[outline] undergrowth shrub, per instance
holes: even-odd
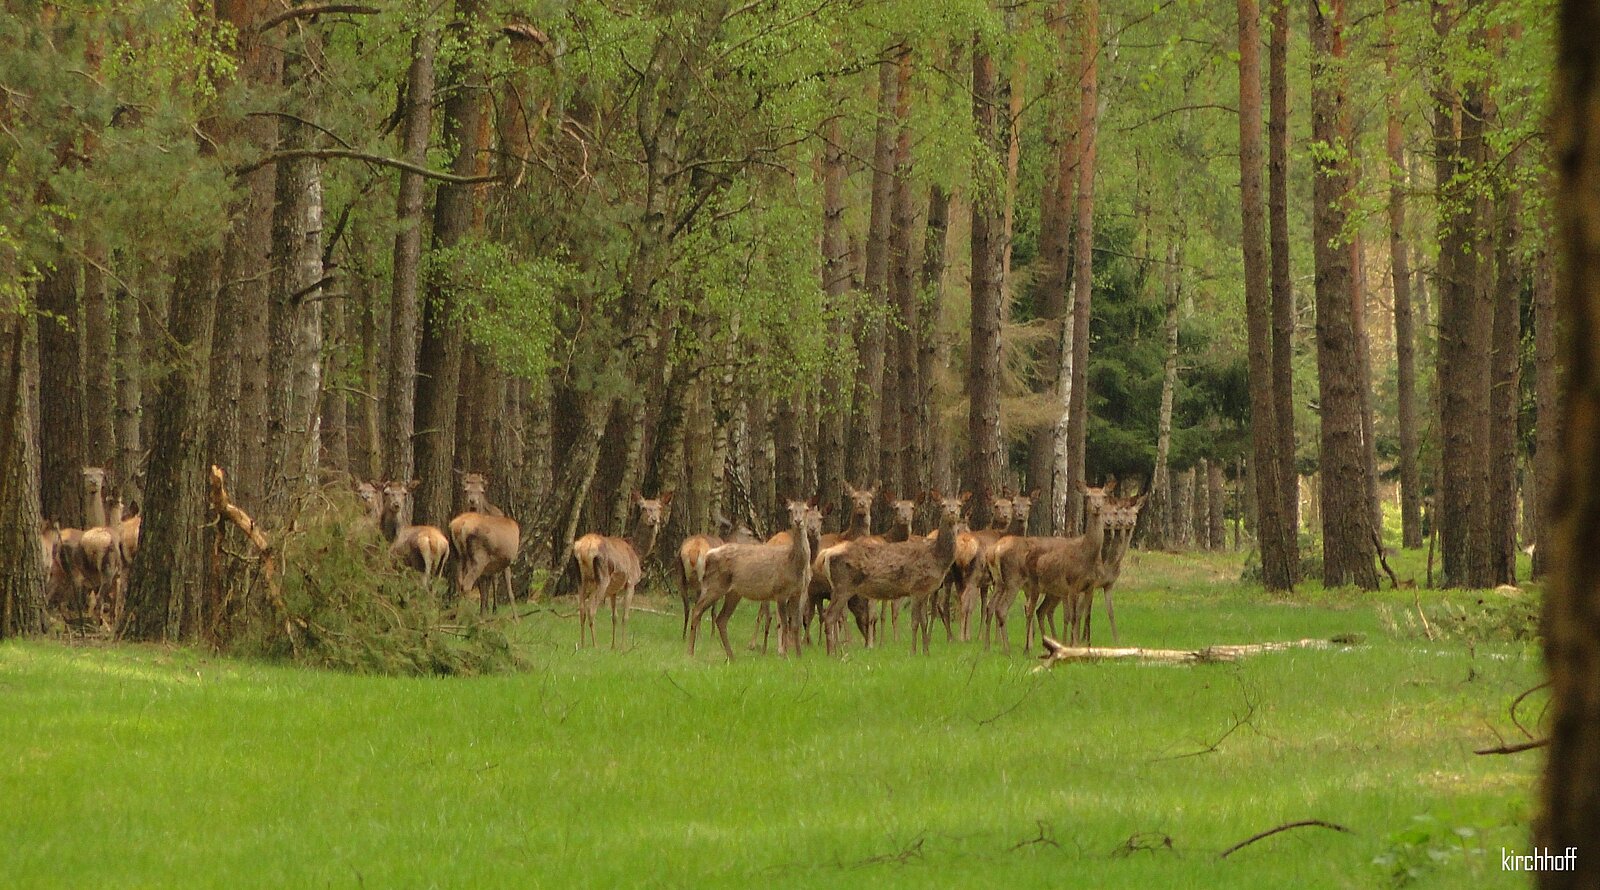
[[[448,584],[443,578],[425,582],[420,574],[397,565],[389,555],[387,543],[366,517],[358,501],[348,491],[328,489],[300,514],[295,529],[276,538],[282,596],[292,631],[271,610],[264,610],[235,641],[236,651],[310,666],[358,673],[400,675],[471,675],[516,669],[520,663],[495,619],[479,621],[475,602],[445,607]]]
[[[1443,599],[1422,606],[1428,625],[1424,627],[1414,608],[1381,607],[1380,616],[1391,633],[1408,638],[1443,637],[1474,645],[1487,642],[1534,642],[1541,639],[1542,589],[1530,588],[1511,593],[1485,591],[1471,601]]]

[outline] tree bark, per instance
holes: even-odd
[[[1340,143],[1347,130],[1340,121],[1347,112],[1345,81],[1340,69],[1346,56],[1343,39],[1346,11],[1343,0],[1331,0],[1327,7],[1314,0],[1308,6],[1312,55],[1312,112],[1313,140],[1336,149],[1315,161],[1313,185],[1313,225],[1317,329],[1317,354],[1321,413],[1321,474],[1324,548],[1324,585],[1332,587],[1350,584],[1373,590],[1378,584],[1362,435],[1359,352],[1353,316],[1350,250],[1335,243],[1345,230],[1349,212],[1347,201],[1351,188],[1348,152],[1353,147]],[[1251,469],[1260,474],[1259,463]]]
[[[1156,457],[1151,479],[1149,499],[1144,508],[1151,518],[1144,525],[1144,544],[1148,549],[1161,550],[1171,545],[1171,510],[1169,468],[1174,400],[1178,377],[1179,313],[1181,291],[1180,248],[1175,237],[1168,246],[1165,279],[1165,318],[1164,327],[1165,355],[1159,412]]]
[[[33,416],[39,395],[34,391],[35,338],[33,317],[26,312],[0,312],[0,389],[0,640],[16,636],[43,634],[47,628],[44,589],[46,568],[39,544],[40,514],[40,457],[35,440]]]
[[[348,413],[349,401],[346,389],[346,364],[349,353],[346,323],[346,295],[342,295],[322,301],[322,331],[325,343],[324,385],[320,394],[321,466],[340,474],[352,471]],[[353,281],[346,275],[347,295]]]
[[[1201,459],[1193,470],[1193,519],[1194,541],[1196,549],[1205,550],[1210,548],[1210,517],[1211,513],[1209,481],[1209,461]]]
[[[1276,445],[1284,524],[1291,548],[1290,579],[1299,580],[1298,532],[1300,527],[1293,370],[1296,301],[1291,275],[1288,212],[1288,96],[1287,51],[1289,36],[1289,0],[1271,0],[1268,76],[1269,89],[1268,144],[1268,209],[1271,249],[1272,348],[1272,390],[1277,436]]]
[[[43,515],[65,526],[81,527],[85,519],[80,478],[84,460],[83,382],[79,351],[80,312],[77,262],[61,255],[39,280],[36,293],[39,313],[39,447],[42,461],[40,490]]]
[[[879,63],[879,83],[869,224],[866,243],[865,284],[868,300],[874,308],[889,304],[889,249],[894,191],[894,172],[898,129],[896,120],[898,68],[888,63]],[[875,485],[881,472],[876,437],[882,429],[885,333],[881,314],[875,312],[856,321],[858,362],[846,457],[846,481],[856,486]]]
[[[1212,460],[1207,465],[1206,486],[1208,490],[1208,499],[1209,513],[1207,523],[1207,547],[1212,550],[1222,550],[1225,546],[1225,493],[1223,468],[1220,461]]]
[[[1058,477],[1055,485],[1068,485],[1066,529],[1071,535],[1082,532],[1083,503],[1076,483],[1086,482],[1087,383],[1092,305],[1095,184],[1099,105],[1098,82],[1100,46],[1099,23],[1099,0],[1083,0],[1080,11],[1080,28],[1078,44],[1081,54],[1079,89],[1076,206],[1071,312],[1073,316],[1071,389],[1067,429],[1067,464],[1065,481]]]
[[[919,339],[920,308],[914,250],[914,229],[916,222],[916,201],[913,190],[912,132],[909,119],[912,63],[909,49],[900,58],[897,110],[899,129],[897,136],[894,201],[891,216],[891,271],[890,290],[894,305],[896,357],[893,374],[885,376],[885,390],[895,389],[896,417],[892,421],[886,416],[885,427],[895,427],[894,442],[885,437],[885,447],[894,452],[885,468],[885,484],[900,497],[916,497],[920,492],[917,481],[923,452],[918,404],[921,398]]]
[[[1495,584],[1516,584],[1519,447],[1519,411],[1521,403],[1521,294],[1524,276],[1519,254],[1521,202],[1518,186],[1511,186],[1498,195],[1495,234],[1496,277],[1494,285],[1490,403],[1490,440],[1489,507],[1491,523],[1488,544]],[[1506,179],[1515,183],[1520,151],[1514,148],[1502,163]]]
[[[1550,589],[1545,599],[1544,647],[1552,688],[1550,744],[1543,778],[1541,815],[1534,824],[1534,843],[1558,854],[1577,846],[1580,855],[1574,871],[1541,871],[1537,881],[1542,888],[1600,888],[1600,866],[1591,851],[1600,832],[1600,667],[1600,548],[1594,545],[1600,534],[1600,371],[1593,349],[1600,332],[1600,166],[1600,9],[1593,4],[1564,0],[1560,12],[1551,145],[1558,179],[1555,195],[1557,243],[1564,256],[1558,312],[1572,324],[1566,351],[1568,370],[1562,460],[1557,491],[1555,536]]]
[[[1543,577],[1550,568],[1556,529],[1555,508],[1559,482],[1564,415],[1561,399],[1566,354],[1567,304],[1558,299],[1552,250],[1546,249],[1540,256],[1534,279],[1534,328],[1536,435],[1533,470],[1536,505],[1533,538],[1535,544],[1531,572],[1534,578]]]
[[[1245,279],[1245,309],[1250,377],[1256,381],[1271,381],[1270,385],[1250,387],[1252,466],[1258,471],[1254,474],[1263,585],[1269,590],[1280,591],[1292,589],[1297,546],[1284,509],[1283,486],[1278,478],[1283,466],[1279,453],[1281,430],[1276,418],[1272,300],[1267,239],[1267,211],[1263,189],[1264,176],[1260,50],[1260,12],[1255,0],[1237,0],[1240,90],[1239,111],[1242,226],[1241,236]]]
[[[999,162],[1006,154],[1005,130],[999,124],[1000,94],[995,62],[978,37],[974,44],[973,73],[973,115],[978,147],[971,221],[971,333],[968,363],[969,427],[969,450],[964,481],[974,503],[968,520],[977,529],[990,524],[990,494],[999,490],[1002,467],[999,385],[1000,357],[1000,325],[1002,308],[1003,192]]]
[[[831,522],[843,522],[839,517],[848,515],[844,498],[846,463],[846,429],[853,415],[852,391],[840,369],[844,356],[849,353],[844,308],[852,284],[844,217],[846,210],[844,192],[847,176],[843,127],[839,115],[833,115],[825,122],[821,169],[823,200],[823,217],[821,227],[821,283],[830,317],[829,338],[837,354],[826,364],[821,383],[823,395],[818,461],[819,495],[823,504],[832,504]],[[707,429],[710,421],[709,395],[701,385],[701,399],[707,403]],[[715,472],[719,468],[714,465],[707,469]]]
[[[103,245],[97,242],[84,245],[90,261],[84,264],[83,292],[84,312],[83,347],[86,397],[85,402],[86,424],[85,463],[92,466],[111,468],[116,454],[115,424],[115,390],[113,376],[113,327],[111,298],[106,277],[101,270],[109,259]]]
[[[1381,504],[1378,491],[1378,471],[1376,445],[1376,427],[1371,395],[1373,382],[1370,352],[1370,339],[1367,328],[1365,242],[1362,233],[1358,230],[1353,233],[1349,247],[1351,256],[1351,314],[1358,354],[1358,381],[1356,390],[1360,404],[1362,447],[1367,504],[1371,519],[1371,527],[1381,536],[1383,528]],[[1351,115],[1346,115],[1343,136],[1345,145],[1357,146],[1356,136],[1351,127]],[[1360,180],[1360,173],[1352,161],[1350,177],[1352,185]]]
[[[442,525],[453,515],[453,470],[457,435],[457,404],[464,346],[462,324],[453,294],[438,281],[429,281],[422,313],[422,334],[419,352],[416,394],[415,470],[420,483],[416,491],[415,522]],[[461,59],[452,71],[444,105],[443,141],[456,147],[450,172],[468,178],[476,171],[480,134],[479,117],[486,113],[483,75],[475,63]],[[444,183],[438,188],[433,217],[432,243],[434,252],[455,246],[472,229],[474,192],[470,184]],[[481,0],[457,0],[457,26],[470,33],[481,11]]]
[[[930,187],[921,277],[921,308],[918,331],[918,379],[921,389],[917,403],[920,458],[916,483],[917,493],[950,492],[953,484],[948,435],[945,431],[941,413],[943,391],[939,381],[939,371],[948,365],[948,338],[940,331],[944,299],[943,282],[945,272],[950,212],[950,196],[944,188],[936,184]]]
[[[427,183],[420,175],[401,171],[396,211],[396,231],[394,240],[390,327],[385,362],[387,373],[384,444],[384,473],[388,479],[409,480],[416,478],[415,435],[417,381],[417,342],[420,311],[418,300],[424,223],[423,214]],[[427,24],[413,37],[411,58],[407,78],[406,109],[401,138],[403,159],[419,166],[426,164],[432,129],[432,113],[438,34]]]
[[[142,503],[143,445],[141,436],[142,386],[144,371],[139,305],[133,294],[125,288],[119,287],[116,294],[116,419],[118,452],[116,456],[116,476],[122,483],[124,496],[128,503]]]
[[[1396,355],[1398,431],[1399,449],[1398,461],[1401,495],[1402,544],[1406,549],[1422,547],[1420,477],[1418,463],[1418,440],[1416,394],[1416,354],[1412,307],[1410,262],[1405,223],[1405,192],[1407,187],[1399,74],[1398,0],[1385,0],[1386,49],[1385,70],[1389,80],[1387,95],[1386,145],[1389,168],[1388,216]]]
[[[1476,84],[1469,84],[1462,98],[1459,120],[1446,72],[1436,69],[1434,135],[1438,197],[1439,284],[1438,373],[1440,472],[1437,512],[1443,581],[1446,587],[1493,587],[1486,554],[1489,503],[1487,474],[1489,422],[1487,341],[1491,339],[1492,317],[1486,305],[1486,289],[1479,286],[1481,272],[1475,234],[1480,218],[1468,179],[1478,173],[1483,154],[1482,94]],[[1434,0],[1433,12],[1436,31],[1443,40],[1459,10],[1447,0]]]

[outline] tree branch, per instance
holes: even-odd
[[[377,8],[364,5],[329,3],[304,5],[290,8],[269,19],[257,27],[258,31],[264,33],[288,21],[324,14],[338,13],[359,14],[375,14],[379,12]]]
[[[1284,831],[1301,827],[1321,827],[1345,833],[1354,834],[1352,829],[1339,824],[1316,819],[1309,819],[1286,823],[1256,834],[1236,844],[1221,852],[1219,858],[1225,858],[1242,848],[1265,838]]]
[[[1550,744],[1550,739],[1546,738],[1518,744],[1498,746],[1476,750],[1474,753],[1478,755],[1509,755],[1546,747]]]
[[[271,153],[248,163],[232,168],[230,173],[235,176],[241,176],[267,165],[281,161],[305,158],[332,159],[340,158],[357,160],[376,165],[398,169],[443,182],[466,185],[498,181],[502,178],[499,174],[476,176],[462,176],[434,170],[398,159],[363,152],[344,149],[295,149]]]

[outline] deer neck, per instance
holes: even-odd
[[[1026,534],[1027,521],[1025,517],[1013,516],[1005,529],[1006,535],[1018,536]]]
[[[870,514],[857,512],[852,514],[850,525],[843,534],[844,539],[850,540],[870,534]]]
[[[793,525],[790,531],[791,535],[789,557],[791,565],[800,571],[809,566],[811,561],[811,553],[810,532],[803,521]]]
[[[938,533],[935,538],[932,552],[935,559],[946,565],[953,563],[955,556],[956,518],[948,516],[941,517]]]
[[[87,500],[86,528],[103,527],[107,525],[107,516],[103,497],[99,491],[90,491]]]
[[[641,520],[635,527],[634,532],[629,541],[642,562],[652,551],[659,535],[659,526],[647,524]]]
[[[385,509],[382,513],[379,522],[380,530],[385,539],[393,542],[397,536],[399,529],[405,525],[398,511]]]
[[[1090,512],[1085,537],[1085,551],[1097,555],[1101,553],[1102,547],[1105,541],[1105,529],[1103,516],[1102,512]]]

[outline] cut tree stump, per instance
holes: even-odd
[[[1129,659],[1176,664],[1233,662],[1250,655],[1292,649],[1321,649],[1360,641],[1356,638],[1340,636],[1329,640],[1315,639],[1235,645],[1217,645],[1190,650],[1136,648],[1113,648],[1069,647],[1049,637],[1044,638],[1045,653],[1037,670],[1047,669],[1062,662]]]

